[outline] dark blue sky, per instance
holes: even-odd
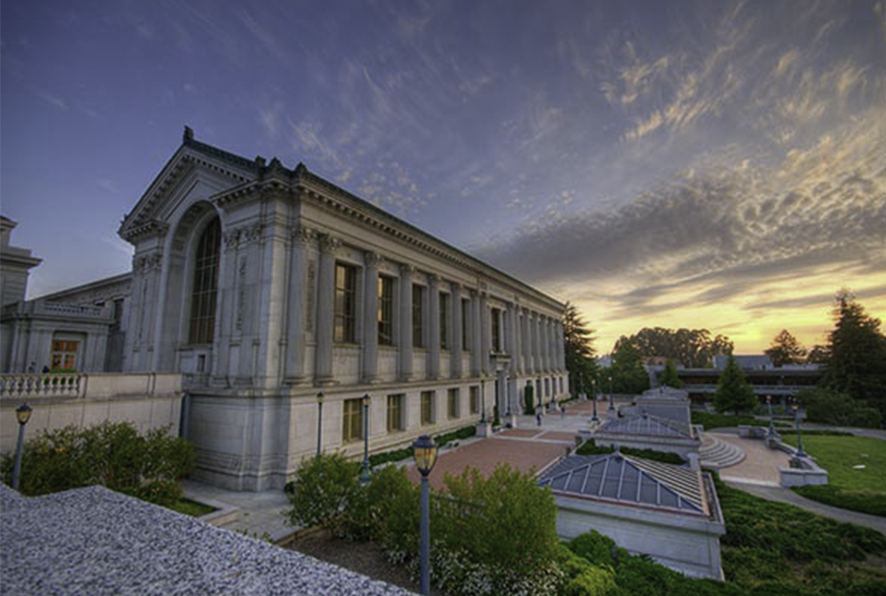
[[[735,338],[740,353],[762,349],[785,326],[807,343],[822,341],[831,296],[842,286],[850,287],[876,316],[886,311],[886,1],[611,2],[565,1],[366,2],[78,1],[4,0],[1,7],[0,194],[3,214],[19,222],[12,240],[45,260],[32,274],[31,296],[127,270],[132,252],[116,235],[117,226],[180,142],[183,124],[194,128],[197,138],[248,157],[278,157],[290,168],[302,160],[310,169],[430,232],[579,306],[599,333],[598,349],[607,352],[619,334],[636,332],[641,326],[706,327]]]

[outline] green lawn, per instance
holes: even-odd
[[[804,450],[815,458],[820,466],[828,471],[829,484],[825,486],[808,486],[795,489],[801,495],[830,505],[864,513],[886,517],[886,441],[867,437],[811,435],[803,433]],[[796,436],[785,434],[782,440],[796,446]]]
[[[829,472],[829,483],[840,488],[854,490],[867,490],[886,493],[886,441],[869,437],[825,436],[803,434],[804,450],[816,458],[819,465]],[[796,435],[783,433],[783,441],[796,446]],[[855,466],[865,466],[857,470]]]
[[[706,431],[715,428],[724,428],[742,426],[751,426],[768,427],[770,421],[766,420],[760,420],[751,415],[718,414],[699,411],[691,411],[691,424],[702,425]],[[791,424],[787,422],[776,420],[773,425],[780,429],[791,426]]]
[[[185,498],[181,498],[173,505],[169,507],[171,509],[180,513],[194,517],[198,517],[217,511],[214,507]]]

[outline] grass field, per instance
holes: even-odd
[[[878,516],[886,517],[886,441],[867,437],[811,435],[803,434],[804,450],[816,458],[819,465],[828,471],[829,484],[824,486],[807,486],[794,489],[803,496],[833,506]],[[796,446],[796,435],[784,435],[783,440]]]
[[[829,483],[840,488],[852,490],[867,490],[886,493],[886,440],[864,437],[828,436],[804,435],[803,440],[804,450],[817,459],[819,465],[829,472]],[[784,441],[796,446],[796,435],[784,433]],[[858,469],[854,466],[865,466]]]

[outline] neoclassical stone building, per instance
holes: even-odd
[[[135,247],[123,360],[123,371],[182,372],[188,392],[183,409],[183,432],[198,445],[198,477],[222,486],[249,491],[282,486],[304,457],[314,454],[319,440],[324,449],[356,454],[363,450],[363,395],[369,395],[369,444],[372,452],[407,443],[420,434],[434,434],[476,423],[484,406],[488,416],[520,413],[527,385],[536,400],[556,400],[567,392],[563,346],[562,303],[397,218],[308,171],[304,164],[288,170],[279,160],[245,159],[201,142],[186,127],[182,144],[123,222],[118,234]],[[323,392],[322,421],[316,398]]]

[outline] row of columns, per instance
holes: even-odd
[[[328,235],[299,228],[293,232],[288,299],[287,336],[288,340],[284,368],[288,382],[306,381],[304,340],[308,327],[306,316],[311,291],[310,280],[306,283],[307,244],[317,240],[318,250],[314,383],[322,385],[334,382],[333,357],[333,331],[336,254],[342,242]],[[471,354],[471,376],[488,376],[492,371],[489,356],[492,344],[491,310],[487,293],[469,289],[469,346],[464,345],[462,313],[463,286],[458,282],[444,280],[434,274],[428,274],[426,286],[428,311],[425,315],[427,339],[428,364],[423,377],[432,380],[441,377],[440,292],[448,289],[450,330],[448,340],[450,355],[449,378],[463,377],[463,355],[466,348]],[[531,374],[564,369],[561,321],[508,302],[501,311],[504,348],[512,357],[511,376]],[[361,364],[362,380],[370,383],[378,380],[378,328],[377,324],[379,269],[384,257],[374,252],[365,252],[363,261],[362,334],[358,339],[362,346]],[[422,372],[413,370],[413,286],[417,270],[410,263],[399,266],[398,349],[398,381],[410,381]]]

